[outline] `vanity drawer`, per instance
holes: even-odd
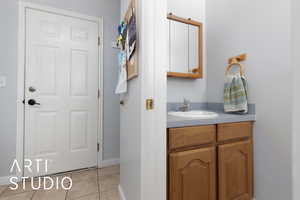
[[[239,122],[241,123],[236,123],[220,124],[216,125],[218,126],[217,140],[218,142],[223,141],[231,140],[236,139],[247,138],[252,136],[252,122]]]
[[[216,138],[216,126],[214,125],[210,125],[208,126],[187,127],[179,128],[170,128],[169,131],[169,142],[168,146],[169,150],[172,150],[185,147],[191,147],[203,144],[207,144],[215,142]]]

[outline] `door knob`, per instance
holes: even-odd
[[[31,100],[28,100],[28,104],[32,106],[36,105],[40,105],[42,104],[35,102],[37,101],[33,99],[29,99]]]

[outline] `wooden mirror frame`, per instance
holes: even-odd
[[[174,15],[171,13],[170,12],[167,16],[167,19],[179,22],[198,27],[198,65],[200,66],[196,66],[192,71],[192,73],[171,72],[168,72],[167,75],[169,77],[185,78],[194,79],[198,79],[203,78],[203,24],[199,22],[190,19],[185,19]]]

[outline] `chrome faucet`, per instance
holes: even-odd
[[[187,112],[190,111],[191,105],[190,100],[189,100],[185,98],[184,97],[184,101],[182,106],[180,108],[179,106],[179,111],[183,112]]]

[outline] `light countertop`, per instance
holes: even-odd
[[[177,117],[168,115],[167,118],[167,128],[174,128],[191,126],[208,125],[226,123],[242,122],[249,121],[253,121],[257,120],[255,114],[247,114],[243,115],[237,114],[228,114],[220,112],[216,112],[219,114],[218,117],[210,119],[201,119],[189,118]]]
[[[196,108],[195,110],[203,110],[210,111],[218,113],[218,117],[213,118],[209,119],[205,119],[187,118],[172,116],[168,115],[167,118],[167,128],[174,128],[191,126],[208,125],[226,123],[242,122],[249,121],[254,121],[256,120],[255,109],[252,109],[252,106],[248,114],[231,114],[225,113],[221,110],[221,106],[211,105],[205,107],[199,107],[199,109]]]

